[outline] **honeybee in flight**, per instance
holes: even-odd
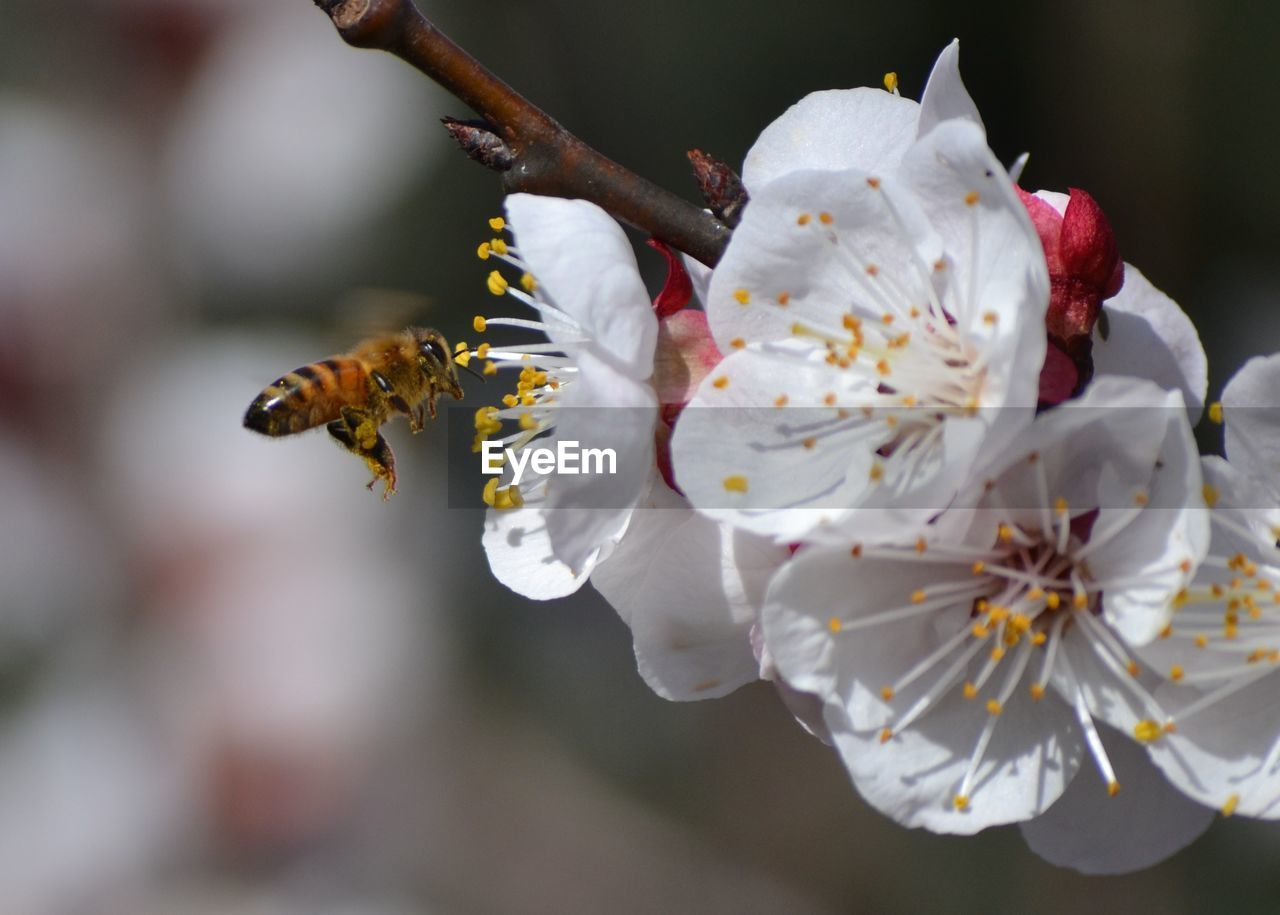
[[[370,338],[347,353],[302,366],[276,380],[259,394],[244,415],[244,427],[271,437],[295,434],[325,424],[330,435],[343,447],[363,458],[373,475],[367,487],[371,489],[381,479],[384,483],[383,500],[395,492],[396,477],[393,451],[378,429],[400,412],[408,417],[412,433],[421,432],[427,416],[436,417],[436,397],[445,392],[457,400],[464,398],[452,352],[443,336],[435,330],[412,327]]]

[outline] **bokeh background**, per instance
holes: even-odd
[[[241,411],[271,378],[411,316],[462,339],[490,301],[474,249],[502,204],[496,179],[465,160],[437,125],[439,116],[471,114],[393,58],[347,48],[306,0],[7,0],[0,37],[0,913],[34,913],[406,913],[1042,911],[1272,911],[1280,892],[1280,826],[1228,819],[1165,865],[1129,877],[1089,878],[1039,862],[1012,828],[961,840],[898,828],[857,799],[835,755],[797,728],[763,684],[707,704],[666,704],[636,675],[628,631],[590,588],[569,601],[533,605],[491,582],[480,546],[481,512],[448,508],[448,457],[468,449],[441,424],[413,439],[402,422],[390,429],[401,467],[401,494],[386,505],[364,491],[365,468],[315,435],[271,443],[240,428]],[[887,69],[916,97],[938,50],[959,35],[965,77],[1002,159],[1030,150],[1026,187],[1088,188],[1111,216],[1124,256],[1187,308],[1204,334],[1215,394],[1244,358],[1280,348],[1280,262],[1277,257],[1280,7],[1259,2],[887,3],[493,0],[428,8],[444,30],[594,146],[693,200],[683,150],[696,146],[736,164],[764,124],[810,89],[878,84]],[[638,256],[656,290],[660,260],[644,248]],[[470,385],[468,409],[503,392]]]

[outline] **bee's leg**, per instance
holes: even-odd
[[[377,434],[375,444],[372,449],[362,451],[361,455],[374,476],[366,486],[371,490],[379,479],[384,481],[383,501],[395,493],[396,477],[394,455],[388,443],[381,434]]]
[[[394,456],[389,445],[370,418],[361,411],[345,406],[342,410],[342,418],[328,423],[326,427],[332,437],[345,448],[363,458],[373,475],[368,485],[370,490],[379,479],[384,480],[384,500],[394,493],[396,480]]]
[[[408,429],[413,433],[420,433],[422,430],[422,421],[418,411],[414,408],[408,405],[408,401],[402,397],[392,397],[392,407],[401,412],[408,417]]]
[[[428,394],[426,402],[430,417],[433,421],[437,416],[436,399],[437,393],[433,388]]]

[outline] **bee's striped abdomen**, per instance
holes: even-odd
[[[249,407],[244,418],[244,426],[268,436],[283,436],[307,430],[338,418],[342,406],[362,407],[367,399],[367,372],[359,360],[349,357],[334,357],[298,368],[282,377],[262,391]]]

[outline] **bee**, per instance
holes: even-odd
[[[367,486],[370,490],[380,480],[384,482],[383,500],[395,493],[396,478],[394,454],[378,428],[399,413],[408,417],[412,433],[422,432],[427,417],[436,418],[436,397],[445,392],[457,400],[464,398],[454,358],[444,337],[435,330],[412,327],[367,339],[346,354],[338,355],[295,369],[266,387],[250,405],[244,416],[244,427],[271,437],[296,434],[323,424],[340,445],[363,459],[373,475]]]

